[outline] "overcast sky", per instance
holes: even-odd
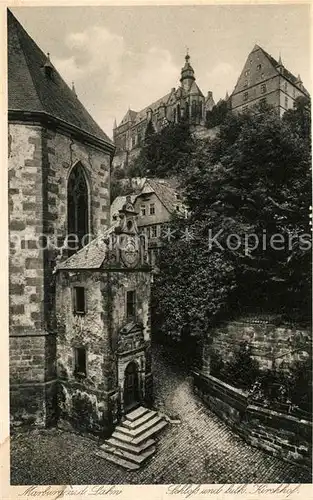
[[[74,80],[78,97],[106,133],[111,137],[114,118],[119,122],[129,107],[138,111],[179,85],[180,72],[188,46],[198,85],[204,94],[211,90],[216,101],[227,92],[231,93],[249,53],[257,42],[277,60],[280,51],[284,65],[295,75],[300,73],[305,86],[310,89],[310,31],[309,5],[284,5],[208,6],[84,7],[20,7],[11,9],[26,30],[44,52],[50,52],[52,62],[68,84]]]

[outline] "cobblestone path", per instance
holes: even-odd
[[[297,466],[284,462],[250,446],[234,433],[192,393],[191,380],[182,359],[171,348],[155,345],[153,358],[155,379],[154,383],[156,396],[155,405],[179,423],[171,423],[159,436],[156,453],[141,471],[128,472],[93,455],[97,444],[88,438],[55,429],[29,432],[13,436],[11,440],[11,484],[154,484],[193,483],[197,484],[230,483],[289,483],[312,482],[310,472]]]

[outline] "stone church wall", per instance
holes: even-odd
[[[36,425],[46,425],[55,419],[55,390],[56,383],[54,321],[54,285],[52,272],[58,250],[44,250],[46,243],[42,235],[49,235],[53,244],[63,243],[67,230],[67,181],[70,169],[79,160],[84,167],[90,184],[90,222],[92,234],[98,235],[104,227],[109,225],[109,182],[110,156],[95,147],[72,139],[59,132],[47,130],[37,124],[9,123],[9,205],[10,259],[9,263],[10,321],[10,380],[12,425],[25,423],[31,421]]]

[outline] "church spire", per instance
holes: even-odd
[[[185,64],[181,71],[181,76],[180,81],[182,85],[185,90],[189,90],[192,84],[195,80],[194,71],[191,65],[190,64],[190,58],[189,51],[187,48],[186,53],[185,60]]]

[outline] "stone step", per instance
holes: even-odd
[[[131,461],[117,456],[102,450],[95,451],[95,455],[122,467],[128,470],[135,470],[139,469],[140,466]]]
[[[141,417],[136,419],[136,420],[131,421],[127,419],[127,415],[125,421],[123,421],[122,425],[124,428],[124,426],[130,429],[131,430],[133,430],[140,426],[146,422],[150,420],[157,415],[156,411],[149,411],[141,416]]]
[[[150,439],[140,445],[135,446],[127,442],[119,440],[119,439],[115,437],[115,433],[113,433],[113,434],[104,444],[108,444],[116,447],[131,453],[139,454],[143,452],[146,452],[149,448],[155,444],[155,440],[154,439]],[[102,449],[103,444],[99,447]]]
[[[160,422],[163,418],[158,415],[156,415],[156,416],[140,425],[140,426],[133,429],[129,429],[128,427],[124,427],[124,421],[121,426],[116,426],[116,431],[126,434],[133,438],[135,438],[146,432]]]
[[[149,439],[154,435],[159,432],[166,426],[167,426],[167,422],[163,420],[160,421],[160,422],[142,434],[137,437],[131,438],[131,439],[130,443],[134,445],[138,445]]]
[[[141,417],[145,414],[149,412],[150,410],[141,406],[140,407],[133,411],[127,414],[126,417],[128,420],[133,421]]]
[[[113,446],[106,444],[102,445],[101,449],[107,453],[115,456],[121,459],[129,461],[139,465],[142,465],[150,456],[154,454],[156,449],[155,446],[152,447],[139,455],[125,451],[114,446]]]

